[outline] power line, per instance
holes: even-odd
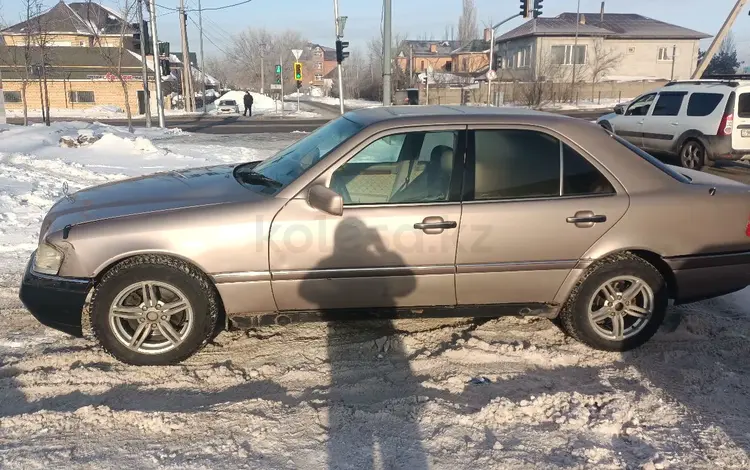
[[[225,50],[219,46],[210,38],[208,34],[205,30],[205,27],[203,33],[205,38],[220,51],[224,53],[225,55],[229,56],[230,54]],[[190,17],[188,17],[193,24],[197,27],[199,27],[195,20],[194,20]]]
[[[218,7],[214,7],[202,8],[202,11],[214,11],[221,10],[243,5],[249,3],[254,0],[246,0],[232,4]],[[179,8],[169,7],[163,6],[158,4],[154,4],[160,8],[170,10],[179,11]],[[198,9],[185,9],[185,12],[192,11],[198,11]]]

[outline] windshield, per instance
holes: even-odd
[[[339,117],[316,130],[304,138],[283,150],[274,156],[258,164],[254,162],[238,166],[235,170],[235,176],[239,182],[266,194],[275,194],[288,185],[323,158],[330,152],[362,129],[363,125],[343,117]]]
[[[672,169],[672,168],[646,152],[618,136],[610,133],[610,134],[615,140],[629,149],[665,173],[677,180],[683,183],[690,183],[692,180],[688,177]]]

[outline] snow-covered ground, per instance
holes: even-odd
[[[265,158],[305,134],[282,134],[231,136],[188,134],[180,131],[138,130],[135,136],[101,124],[57,123],[51,128],[6,126],[0,134],[0,469],[86,468],[119,470],[248,468],[289,469],[347,468],[469,469],[564,468],[617,469],[701,468],[744,469],[750,467],[750,362],[749,291],[670,310],[666,326],[649,344],[626,354],[597,352],[567,338],[548,320],[507,318],[488,320],[455,319],[295,325],[225,333],[196,356],[179,366],[152,368],[125,366],[106,355],[91,341],[74,339],[39,325],[20,305],[16,290],[24,263],[34,244],[41,218],[68,182],[70,190],[156,170]],[[105,134],[89,148],[61,148],[59,137],[81,133]],[[484,377],[490,382],[474,384],[471,379]]]
[[[356,109],[383,106],[381,102],[372,101],[360,99],[345,99],[344,102],[345,107],[351,109]],[[339,98],[317,96],[313,96],[304,94],[300,94],[300,101],[311,101],[333,106],[339,106]],[[285,96],[285,98],[292,99],[296,99],[298,93],[295,92]]]

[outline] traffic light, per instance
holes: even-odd
[[[140,55],[140,49],[141,41],[145,41],[144,44],[145,54],[149,55],[153,54],[153,47],[151,43],[149,35],[148,22],[145,20],[143,20],[142,25],[142,29],[143,33],[142,38],[140,31],[138,23],[132,23],[131,26],[134,30],[133,37],[133,41],[134,51]]]
[[[297,79],[296,84],[298,90],[301,89],[302,85],[302,81]]]
[[[533,17],[535,18],[539,17],[542,13],[542,6],[543,0],[534,0],[533,13]]]
[[[520,3],[520,15],[524,18],[529,18],[532,14],[532,9],[531,2],[534,0],[521,0]]]
[[[167,57],[167,59],[161,59],[159,60],[161,72],[161,75],[164,76],[170,75],[170,61]]]
[[[275,83],[277,84],[281,84],[281,78],[282,66],[279,64],[278,63],[275,67]]]
[[[299,62],[295,62],[294,65],[294,70],[295,80],[300,81],[302,80],[302,64]]]
[[[349,52],[345,52],[344,49],[348,47],[349,42],[343,41],[337,39],[336,44],[336,51],[337,61],[339,64],[343,62],[343,60],[349,57]]]

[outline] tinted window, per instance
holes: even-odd
[[[738,116],[743,118],[750,117],[750,93],[743,93],[739,95],[738,104]]]
[[[648,112],[656,94],[651,94],[640,98],[631,104],[626,111],[625,115],[641,116],[645,116]]]
[[[615,191],[611,184],[601,172],[597,169],[586,159],[567,145],[563,143],[563,195],[613,194]]]
[[[445,132],[414,132],[387,136],[373,142],[337,169],[332,176],[330,188],[341,195],[346,205],[400,203],[439,202],[448,200],[453,170],[454,152],[457,132],[447,131]]]
[[[652,113],[653,116],[677,116],[681,107],[685,93],[661,93],[659,96]]]
[[[616,141],[624,146],[665,173],[677,180],[684,183],[690,183],[691,180],[685,176],[675,171],[651,155],[618,136],[613,134],[610,134]]]
[[[475,161],[474,180],[474,200],[528,198],[539,197],[560,196],[560,145],[558,140],[542,133],[523,130],[492,130],[490,131],[475,131]]]
[[[707,116],[711,114],[722,100],[724,96],[723,94],[715,93],[693,93],[690,97],[688,102],[687,115],[690,116]]]

